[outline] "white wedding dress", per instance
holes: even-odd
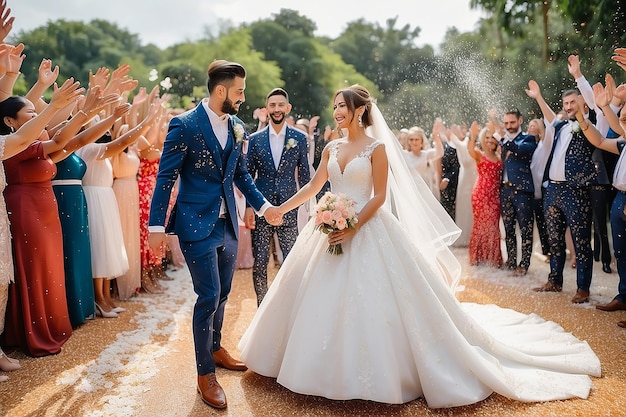
[[[479,402],[495,392],[519,401],[543,401],[588,396],[592,383],[588,375],[600,376],[600,361],[585,341],[578,340],[555,323],[492,305],[460,303],[442,275],[442,267],[418,248],[391,211],[383,206],[343,247],[343,255],[327,254],[327,236],[316,229],[312,220],[301,232],[294,247],[283,264],[239,345],[241,356],[248,368],[259,374],[274,378],[291,391],[339,400],[361,399],[387,403],[402,403],[423,397],[430,407],[453,407]],[[356,201],[358,210],[370,199],[372,192],[371,152],[381,142],[376,142],[347,164],[342,174],[336,157],[339,140],[331,142],[328,172],[333,192],[346,194]]]

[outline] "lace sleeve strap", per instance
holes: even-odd
[[[383,145],[383,142],[377,140],[366,146],[366,147],[362,154],[362,156],[366,157],[371,160],[371,156],[373,152],[379,145]]]

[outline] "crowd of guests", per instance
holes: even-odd
[[[130,65],[95,70],[83,86],[71,77],[59,87],[56,83],[61,69],[47,59],[41,60],[38,79],[25,96],[12,95],[24,58],[24,45],[0,44],[0,205],[0,315],[0,346],[6,349],[19,349],[34,357],[57,354],[76,328],[94,317],[115,318],[125,311],[116,301],[130,299],[141,291],[152,294],[164,291],[160,281],[170,279],[165,273],[166,260],[178,268],[185,263],[175,235],[168,235],[168,245],[156,254],[148,243],[148,216],[161,154],[169,122],[176,110],[168,109],[156,86],[150,93],[129,76]],[[578,88],[564,91],[561,111],[555,112],[547,104],[536,81],[530,80],[526,93],[540,106],[544,117],[526,122],[520,111],[490,112],[483,122],[447,126],[437,118],[429,134],[418,125],[398,131],[407,164],[416,181],[424,181],[462,231],[455,245],[468,248],[470,264],[504,268],[521,277],[529,270],[535,230],[551,270],[546,284],[534,290],[541,292],[562,291],[566,246],[572,254],[577,272],[577,291],[571,302],[588,303],[593,261],[602,262],[603,272],[611,273],[610,232],[620,282],[615,300],[596,308],[607,311],[626,310],[626,241],[624,237],[626,194],[626,165],[621,162],[626,115],[620,116],[626,97],[626,85],[616,86],[610,76],[592,87],[582,74],[577,55],[570,56],[567,66]],[[281,243],[279,227],[261,231],[247,218],[245,202],[239,195],[240,232],[238,267],[260,269],[254,275],[259,305],[267,288],[267,262],[255,262],[255,252],[279,265],[291,246]],[[286,110],[274,125],[302,143],[301,160],[290,180],[300,188],[317,169],[325,145],[346,134],[327,125],[323,132],[317,127],[318,117],[296,120]],[[257,110],[258,134],[270,124],[272,96],[288,102],[287,92],[268,93],[268,107]],[[0,42],[7,38],[14,20],[4,0],[0,5]],[[0,370],[18,370],[19,362],[0,351]],[[301,208],[294,222],[300,231],[310,215],[311,206]],[[626,50],[618,49],[613,59],[626,71]],[[501,238],[505,239],[506,257],[501,251]],[[41,98],[52,92],[49,102]],[[518,263],[518,239],[521,243]]]
[[[513,109],[500,115],[494,110],[490,111],[482,122],[474,121],[469,125],[453,125],[444,127],[438,119],[432,130],[432,139],[427,141],[425,131],[418,127],[400,130],[398,138],[405,151],[408,166],[432,188],[435,195],[467,237],[462,236],[455,243],[459,246],[468,246],[470,265],[487,265],[508,270],[518,277],[526,275],[530,266],[534,237],[538,236],[542,254],[551,265],[547,283],[533,290],[540,292],[561,292],[563,284],[563,271],[568,250],[572,257],[572,267],[576,268],[577,290],[572,299],[577,304],[588,302],[594,260],[601,263],[604,273],[611,273],[612,252],[609,237],[610,232],[620,282],[618,294],[611,303],[595,305],[598,309],[607,311],[626,310],[626,270],[622,245],[625,215],[621,189],[626,189],[622,181],[621,154],[626,116],[620,117],[626,98],[626,83],[618,86],[608,73],[604,81],[591,86],[582,73],[578,55],[568,57],[568,70],[576,87],[563,91],[561,109],[553,111],[543,98],[539,85],[533,80],[529,81],[526,94],[537,102],[543,117],[531,119],[527,124],[519,110]],[[613,57],[620,67],[625,68],[626,49],[618,48]],[[505,242],[504,254],[501,245],[502,238]],[[626,322],[619,322],[619,326],[626,327]]]
[[[123,65],[113,69],[102,67],[90,73],[88,82],[82,85],[71,77],[59,87],[57,83],[61,69],[48,59],[41,60],[37,81],[24,96],[14,95],[13,90],[25,58],[23,44],[15,46],[3,42],[0,46],[0,174],[0,243],[0,344],[6,351],[19,350],[32,356],[43,356],[58,353],[77,327],[95,317],[116,318],[126,310],[117,301],[131,299],[140,292],[156,293],[164,290],[159,280],[169,279],[165,273],[166,260],[180,268],[184,261],[174,239],[161,253],[154,253],[148,243],[148,212],[161,152],[172,110],[166,109],[167,96],[160,97],[158,86],[149,92],[130,76],[130,65]],[[4,0],[0,5],[0,42],[8,36],[14,20]],[[19,361],[0,351],[0,370],[11,371],[20,368]],[[47,102],[42,98],[50,94],[52,98]]]

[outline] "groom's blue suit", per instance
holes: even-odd
[[[233,127],[237,124],[244,125],[237,117],[228,116],[228,139],[223,150],[216,136],[202,101],[196,108],[173,118],[170,123],[161,158],[150,213],[149,226],[164,226],[171,192],[176,179],[180,177],[177,200],[166,230],[177,235],[192,278],[197,298],[193,315],[193,328],[198,376],[216,371],[212,353],[220,349],[221,330],[224,314],[224,309],[230,290],[236,264],[238,225],[233,185],[237,186],[251,206],[257,210],[261,209],[266,201],[255,185],[247,170],[240,137],[236,138]]]

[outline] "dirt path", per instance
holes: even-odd
[[[527,313],[534,312],[549,320],[553,320],[591,345],[601,359],[604,377],[594,379],[594,388],[588,400],[573,400],[534,404],[523,404],[495,395],[473,406],[441,410],[428,409],[424,401],[418,400],[402,405],[386,405],[363,401],[334,401],[291,393],[272,380],[249,372],[241,373],[218,369],[218,378],[227,395],[228,409],[222,412],[211,409],[201,401],[195,390],[196,380],[190,319],[195,297],[186,269],[169,273],[175,280],[162,282],[168,288],[165,294],[155,295],[144,294],[120,305],[127,309],[119,318],[91,320],[77,329],[58,355],[33,359],[15,351],[9,355],[21,359],[22,369],[11,373],[9,381],[0,384],[0,415],[13,416],[235,416],[437,416],[626,416],[626,331],[616,326],[617,321],[626,319],[626,312],[607,313],[595,310],[592,304],[609,301],[616,292],[618,274],[604,274],[596,262],[592,287],[592,303],[575,306],[569,302],[575,290],[575,272],[567,263],[564,290],[561,294],[537,294],[528,289],[545,282],[549,266],[534,256],[529,274],[522,278],[483,268],[465,268],[458,297],[462,301],[497,304]],[[236,275],[226,314],[223,345],[236,355],[236,344],[257,309],[249,270],[239,270]],[[457,256],[466,264],[466,249],[454,249]]]

